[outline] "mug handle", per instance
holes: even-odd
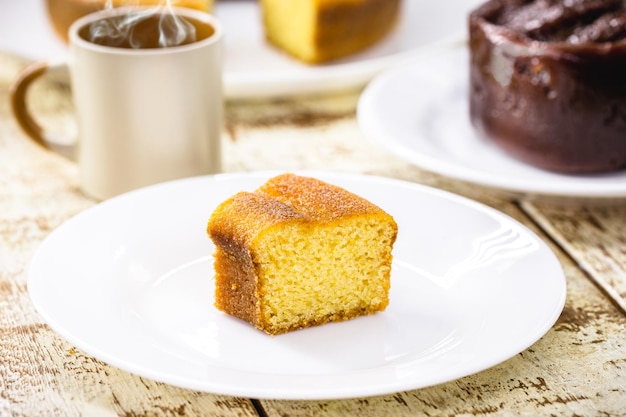
[[[60,70],[67,67],[66,62],[59,62],[40,61],[31,64],[24,68],[10,87],[9,92],[11,109],[14,117],[18,124],[28,137],[43,148],[59,153],[73,160],[73,156],[75,146],[48,140],[48,136],[45,131],[35,120],[28,109],[26,97],[29,90],[33,82],[48,72],[55,70]]]

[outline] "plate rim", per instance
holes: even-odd
[[[46,241],[50,242],[50,237],[63,232],[63,225],[78,217],[89,216],[93,210],[101,210],[104,205],[115,204],[141,192],[157,192],[162,187],[174,186],[178,183],[216,181],[254,177],[261,180],[285,171],[268,170],[242,173],[229,173],[194,177],[157,184],[126,193],[90,207],[69,219],[50,233],[44,240],[33,256],[29,265],[27,281],[28,291],[35,308],[47,324],[58,334],[89,355],[128,372],[184,388],[224,395],[242,396],[263,399],[310,400],[341,399],[381,395],[422,388],[458,379],[490,368],[508,359],[529,347],[540,339],[551,329],[563,310],[566,299],[566,281],[564,272],[556,256],[536,233],[517,220],[502,212],[477,201],[443,190],[424,185],[397,179],[372,175],[324,171],[291,171],[297,174],[321,177],[326,181],[337,177],[354,181],[377,181],[381,184],[395,184],[463,204],[465,208],[473,209],[512,223],[524,230],[540,244],[558,268],[559,277],[552,277],[560,283],[560,298],[549,305],[553,308],[553,314],[548,318],[543,320],[539,330],[513,353],[507,352],[473,369],[469,369],[461,375],[456,374],[452,378],[444,373],[438,378],[431,378],[429,384],[413,386],[405,381],[397,380],[393,383],[386,382],[382,387],[379,383],[366,386],[349,387],[339,392],[328,392],[323,389],[312,391],[310,386],[304,390],[288,390],[277,394],[276,389],[261,386],[241,388],[233,385],[226,386],[218,381],[190,383],[188,378],[168,374],[166,379],[162,372],[138,366],[111,355],[104,348],[83,344],[80,338],[67,332],[63,326],[41,306],[40,294],[31,292],[33,283],[37,281],[33,273],[33,267],[41,256]],[[305,379],[333,378],[335,375],[304,375]],[[369,370],[349,370],[348,374],[366,374]],[[235,369],[234,373],[250,374]],[[288,379],[291,376],[280,376]]]

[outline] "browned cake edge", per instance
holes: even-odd
[[[400,9],[400,0],[367,0],[354,4],[326,2],[324,7],[320,11],[318,18],[318,29],[315,35],[315,40],[317,55],[314,62],[324,62],[347,56],[372,46],[386,36],[396,25]]]

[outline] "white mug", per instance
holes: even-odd
[[[78,126],[77,158],[80,169],[81,187],[85,193],[99,199],[105,199],[130,190],[160,182],[185,177],[219,172],[221,168],[221,137],[223,118],[222,75],[222,47],[223,29],[217,20],[206,12],[183,8],[121,7],[92,13],[74,22],[69,30],[69,60],[64,63],[54,64],[47,62],[36,63],[23,71],[11,88],[11,105],[16,119],[25,132],[39,144],[49,148],[45,133],[29,112],[26,103],[27,91],[33,80],[46,72],[66,65],[69,69],[72,93]],[[195,23],[195,32],[204,37],[179,46],[127,48],[116,45],[110,40],[105,46],[88,39],[87,30],[93,23],[120,16],[137,15],[156,12],[156,16],[166,16],[171,25],[172,16],[184,18],[187,23]]]

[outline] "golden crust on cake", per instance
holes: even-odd
[[[384,310],[388,304],[388,293],[390,285],[391,250],[397,234],[397,226],[392,217],[374,204],[339,187],[311,178],[286,174],[271,179],[254,192],[240,192],[220,204],[210,217],[207,231],[215,246],[215,304],[218,309],[247,321],[269,334],[277,334],[334,321],[340,321]]]

